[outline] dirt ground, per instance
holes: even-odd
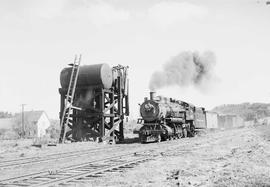
[[[257,127],[252,127],[225,131],[207,134],[200,137],[186,139],[182,141],[187,146],[180,146],[174,151],[167,154],[162,150],[159,151],[159,156],[152,161],[134,167],[123,172],[111,174],[91,182],[91,186],[238,186],[270,186],[270,126],[259,126]]]
[[[171,146],[177,144],[173,151],[167,152],[167,149],[160,149],[156,148],[150,155],[154,160],[146,162],[133,167],[133,168],[124,169],[119,172],[108,173],[87,183],[77,184],[75,186],[270,186],[270,126],[257,126],[223,131],[213,132],[202,134],[194,138],[188,138],[169,142]],[[37,148],[30,146],[32,142],[26,141],[17,141],[0,142],[0,161],[13,158],[48,154],[58,152],[62,152],[76,149],[79,150],[92,147],[94,148],[102,146],[115,146],[93,143],[81,143],[62,145],[55,147],[49,147]],[[124,144],[120,146],[130,150],[134,145],[147,146],[152,146],[147,144],[132,143],[134,144]]]
[[[35,144],[35,140],[31,139],[19,139],[17,140],[0,140],[0,163],[2,159],[3,160],[15,159],[29,157],[38,156],[42,156],[57,153],[67,152],[79,150],[84,150],[93,148],[93,149],[105,147],[111,147],[111,145],[106,144],[102,143],[90,142],[81,142],[73,143],[61,144],[57,144],[57,146],[48,146],[44,143],[41,148],[33,146],[31,145]],[[134,137],[138,136],[130,133],[125,135],[126,138],[131,139],[136,138]],[[54,142],[56,141],[55,139]]]

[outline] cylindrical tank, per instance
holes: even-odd
[[[108,64],[97,64],[93,65],[88,65],[80,66],[79,73],[77,81],[77,86],[101,86],[104,88],[111,88],[113,80],[112,70]],[[60,78],[60,83],[63,89],[64,88],[68,88],[71,74],[72,72],[72,67],[67,67],[69,68],[65,68],[61,71]]]

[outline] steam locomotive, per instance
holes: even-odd
[[[175,138],[180,138],[193,137],[198,129],[206,129],[206,113],[204,108],[200,107],[196,107],[189,103],[178,100],[173,99],[160,96],[155,96],[155,92],[150,92],[150,99],[145,98],[145,100],[140,106],[140,113],[142,118],[138,122],[143,124],[139,131],[139,138],[142,143],[147,142],[159,142],[163,140],[169,140]]]

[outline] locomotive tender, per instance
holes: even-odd
[[[204,108],[200,107],[196,107],[193,105],[182,101],[164,97],[160,96],[155,96],[155,92],[150,92],[150,99],[145,98],[145,100],[140,106],[140,113],[142,118],[138,121],[144,125],[140,128],[139,133],[140,140],[142,143],[146,142],[150,142],[166,140],[174,138],[178,138],[193,137],[198,129],[206,129],[206,113]]]

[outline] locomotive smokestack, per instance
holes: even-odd
[[[151,91],[150,94],[150,100],[154,100],[156,93],[157,92]]]

